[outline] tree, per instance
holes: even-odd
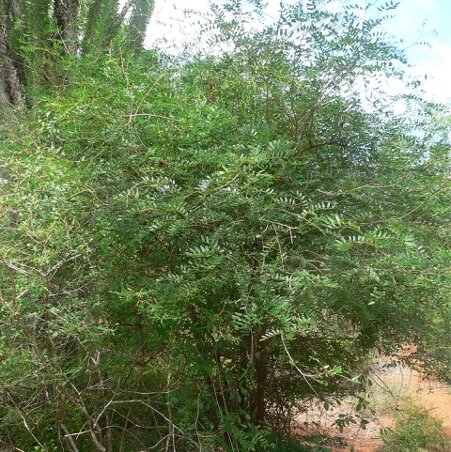
[[[283,8],[279,22],[249,33],[249,18],[238,2],[215,8],[213,47],[225,49],[218,57],[201,56],[170,60],[164,55],[121,58],[120,54],[83,55],[69,73],[70,83],[60,97],[46,96],[25,118],[11,118],[3,133],[1,181],[0,303],[0,437],[5,448],[57,450],[118,450],[179,449],[280,450],[280,436],[288,431],[295,414],[311,398],[326,403],[364,388],[367,359],[378,351],[390,354],[415,341],[431,372],[446,375],[446,356],[435,352],[433,337],[446,331],[449,294],[449,235],[447,231],[449,148],[449,124],[441,107],[408,96],[409,115],[397,116],[391,109],[389,96],[376,88],[376,104],[369,104],[353,86],[356,78],[370,82],[376,76],[399,77],[405,56],[379,31],[382,18],[363,19],[360,9],[331,12],[315,2]]]
[[[128,32],[129,45],[133,51],[138,52],[142,48],[146,30],[149,20],[154,8],[154,0],[140,0],[136,4],[132,12],[127,32]]]
[[[14,3],[10,4],[9,2],[3,1],[0,5],[0,56],[2,63],[0,87],[1,91],[0,98],[2,105],[9,104],[20,104],[22,100],[23,96],[20,88],[21,84],[19,77],[19,71],[17,61],[17,55],[14,51],[10,38],[12,27],[12,22],[8,12],[12,11]]]
[[[119,2],[115,0],[40,0],[33,2],[27,2],[20,0],[2,0],[0,7],[0,56],[3,67],[0,84],[1,93],[0,98],[3,108],[9,105],[20,105],[25,98],[30,105],[36,95],[46,89],[53,89],[64,82],[64,57],[73,63],[83,55],[90,53],[99,54],[107,51],[123,29],[133,42],[130,47],[135,53],[141,51],[147,24],[153,11],[154,0],[129,0],[119,11]],[[130,12],[130,20],[125,19]]]

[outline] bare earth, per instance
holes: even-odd
[[[297,415],[295,432],[301,436],[310,435],[318,435],[334,439],[323,443],[334,451],[342,451],[369,452],[379,450],[382,444],[380,433],[380,428],[393,426],[393,420],[390,416],[387,407],[398,409],[398,403],[403,399],[409,398],[416,405],[427,408],[431,415],[442,421],[445,436],[451,440],[451,388],[445,384],[437,381],[425,378],[417,372],[399,365],[391,368],[379,367],[373,377],[373,383],[370,395],[376,414],[367,412],[365,418],[370,421],[365,430],[353,424],[345,428],[342,434],[333,423],[340,414],[347,414],[352,413],[352,405],[350,401],[331,407],[326,411],[322,406],[315,404],[310,407],[307,412]]]

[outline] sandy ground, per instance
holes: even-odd
[[[365,418],[370,421],[364,430],[359,425],[349,424],[341,434],[334,423],[340,414],[349,414],[353,412],[351,400],[345,401],[340,405],[331,406],[327,411],[320,405],[314,404],[304,413],[297,415],[295,432],[301,436],[308,435],[319,435],[330,440],[324,442],[324,446],[330,447],[334,451],[370,452],[379,450],[382,444],[380,436],[380,429],[384,427],[391,427],[394,423],[390,415],[393,409],[401,409],[400,404],[402,400],[409,399],[416,405],[426,408],[431,415],[441,420],[445,435],[451,440],[451,388],[445,384],[437,381],[425,378],[417,372],[402,366],[391,367],[387,368],[381,365],[376,370],[372,378],[373,382],[369,395],[374,412],[365,412]]]

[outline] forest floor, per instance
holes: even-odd
[[[360,427],[359,423],[347,425],[341,433],[334,423],[340,414],[361,414],[353,412],[356,401],[345,401],[338,405],[331,406],[327,411],[321,404],[314,404],[304,413],[298,415],[296,420],[298,426],[294,431],[300,436],[307,436],[312,440],[335,451],[371,452],[380,450],[382,445],[381,428],[394,427],[394,418],[396,411],[403,411],[403,405],[408,401],[411,405],[427,409],[429,415],[438,419],[442,422],[444,436],[451,441],[451,387],[443,383],[432,379],[426,378],[418,372],[400,365],[386,367],[382,361],[376,368],[372,377],[373,384],[370,389],[367,399],[370,403],[371,411],[367,409],[364,416],[369,422],[364,429]]]

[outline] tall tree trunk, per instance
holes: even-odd
[[[154,0],[127,0],[119,11],[119,0],[0,0],[0,108],[6,108],[11,105],[32,105],[32,100],[40,91],[57,89],[67,81],[67,75],[61,65],[60,55],[78,56],[80,49],[80,38],[83,38],[82,53],[103,53],[109,49],[113,40],[123,27],[127,42],[135,53],[142,48],[146,27],[153,10]],[[126,18],[131,11],[128,23]],[[61,53],[54,50],[61,49]]]
[[[8,97],[6,88],[5,83],[3,71],[1,71],[0,74],[0,110],[5,108],[10,105],[10,102]]]
[[[2,0],[0,4],[0,59],[1,63],[0,70],[0,75],[1,79],[0,88],[2,90],[2,94],[0,94],[0,99],[12,105],[20,105],[23,101],[23,96],[21,88],[21,82],[11,46],[10,41],[11,19],[11,7],[16,5],[13,5],[8,1]]]
[[[146,33],[147,26],[154,9],[155,0],[136,0],[132,12],[128,26],[128,39],[131,50],[136,53],[142,49]]]
[[[34,49],[33,53],[27,55],[27,65],[28,69],[27,74],[27,94],[32,98],[42,90],[52,86],[54,81],[51,76],[52,72],[51,44],[50,40],[51,36],[51,16],[53,0],[34,0],[32,9],[28,8],[25,13],[28,31],[28,39],[29,43]]]
[[[104,0],[93,0],[87,12],[86,23],[84,30],[82,45],[82,52],[86,54],[90,52],[96,40],[96,35],[98,32],[99,20],[101,19],[104,5]]]
[[[63,53],[68,54],[76,54],[78,47],[78,22],[81,3],[81,0],[54,0],[54,12],[60,35],[63,47]]]
[[[132,7],[136,0],[126,0],[121,10],[119,12],[119,4],[118,0],[92,0],[87,14],[86,23],[84,30],[83,39],[82,50],[84,54],[93,52],[98,53],[103,52],[110,47],[112,41],[119,31],[124,22],[126,16]]]

